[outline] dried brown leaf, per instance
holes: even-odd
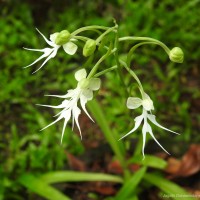
[[[182,158],[182,160],[178,160],[172,157],[168,159],[168,166],[166,169],[166,173],[167,171],[170,175],[171,173],[171,177],[185,177],[190,176],[200,171],[200,145],[196,144],[192,144],[189,149]]]
[[[86,164],[84,162],[73,155],[67,152],[66,152],[68,160],[70,166],[73,170],[82,171],[86,171]]]

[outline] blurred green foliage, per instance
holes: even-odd
[[[65,29],[72,31],[82,26],[95,24],[111,26],[113,17],[118,21],[121,36],[131,35],[153,37],[162,41],[172,48],[177,45],[182,48],[185,54],[185,60],[183,64],[172,64],[163,50],[153,46],[140,47],[134,57],[133,68],[143,82],[145,90],[149,93],[155,103],[156,111],[159,120],[167,127],[182,134],[173,138],[168,133],[160,138],[169,146],[174,143],[172,151],[180,155],[190,143],[200,141],[199,131],[200,127],[199,104],[200,100],[199,81],[200,36],[199,18],[200,14],[200,0],[187,1],[179,0],[175,1],[169,0],[161,2],[153,0],[143,1],[128,1],[123,0],[95,1],[80,0],[76,1],[21,1],[4,0],[0,4],[0,67],[0,134],[0,175],[1,179],[0,186],[0,199],[24,199],[19,195],[24,189],[14,181],[25,171],[40,174],[49,171],[67,168],[67,161],[65,150],[75,154],[80,154],[84,153],[84,147],[78,136],[68,128],[62,146],[59,145],[62,123],[42,132],[38,131],[50,122],[53,114],[51,110],[37,107],[35,103],[52,104],[60,103],[55,99],[44,97],[44,94],[65,93],[70,86],[69,79],[73,79],[73,71],[80,67],[83,62],[82,57],[76,56],[72,57],[66,56],[64,52],[59,52],[55,59],[50,61],[44,68],[34,75],[31,74],[41,63],[27,69],[22,68],[35,60],[40,55],[23,50],[23,47],[42,48],[46,45],[35,29],[36,26],[47,36],[51,33]],[[100,94],[103,98],[100,103],[104,105],[107,118],[118,131],[123,134],[133,126],[133,117],[131,120],[129,111],[122,107],[122,101],[125,105],[124,91],[117,89],[121,87],[119,79],[115,73],[107,74]],[[121,45],[120,56],[124,57],[132,45],[126,43]],[[135,83],[130,81],[128,76],[125,81],[133,87],[131,94],[136,95],[137,88]],[[106,60],[104,67],[112,65],[113,60]],[[182,149],[176,146],[176,142],[186,144]],[[155,132],[158,138],[160,135]]]

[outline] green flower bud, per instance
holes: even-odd
[[[170,60],[173,62],[178,63],[182,63],[184,59],[184,54],[181,48],[177,47],[175,47],[170,51],[169,56]]]
[[[60,32],[57,36],[55,40],[55,43],[58,45],[62,45],[67,43],[70,37],[70,33],[66,30],[64,30]]]
[[[87,57],[93,54],[96,48],[96,41],[91,39],[87,40],[87,41],[84,46],[83,50],[83,54],[86,58]]]

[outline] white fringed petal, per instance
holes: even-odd
[[[142,133],[143,141],[142,148],[143,160],[145,158],[145,154],[144,154],[146,139],[146,134],[148,130],[148,126],[147,128],[148,122],[147,124],[146,119],[142,128]]]
[[[55,47],[55,44],[51,41],[46,38],[39,30],[39,29],[36,28],[37,31],[39,32],[46,42],[48,44],[53,47]]]
[[[36,51],[43,52],[43,55],[42,55],[32,63],[25,67],[23,68],[25,68],[29,67],[33,65],[42,59],[49,56],[53,51],[53,49],[51,48],[38,49],[34,49],[24,48],[24,49],[32,51]]]
[[[139,116],[134,119],[135,123],[135,124],[134,128],[122,137],[118,140],[120,140],[132,133],[137,130],[141,123],[144,117],[145,116],[141,115]]]
[[[67,111],[62,112],[60,116],[65,119],[62,132],[61,139],[61,145],[62,143],[62,142],[64,134],[66,127],[67,124],[71,117],[71,111],[69,110],[65,110]]]
[[[180,134],[164,127],[157,122],[156,119],[155,115],[149,114],[147,114],[147,118],[154,124],[159,127],[167,131],[177,134]]]
[[[94,121],[87,111],[85,105],[86,104],[88,100],[87,99],[84,95],[81,95],[80,98],[80,103],[82,108],[89,118],[94,122]]]
[[[41,69],[50,59],[55,57],[57,53],[57,51],[59,47],[58,48],[54,48],[53,51],[42,64],[38,69],[33,72],[34,73],[35,73]]]
[[[152,130],[151,126],[147,123],[148,130],[147,130],[150,134],[151,136],[154,140],[166,153],[170,155],[169,152],[166,152],[168,151],[163,148],[165,147],[161,147],[163,146],[158,142],[153,133]]]
[[[76,106],[74,108],[73,106],[72,113],[73,117],[75,120],[75,122],[79,130],[80,136],[82,141],[82,136],[80,126],[78,120],[79,115],[81,114],[81,110]]]

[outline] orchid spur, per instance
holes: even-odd
[[[165,152],[169,154],[162,146],[155,137],[152,131],[152,129],[149,123],[148,124],[148,120],[152,122],[155,125],[163,129],[171,132],[177,134],[179,134],[166,128],[159,124],[156,120],[155,114],[154,116],[151,112],[153,110],[154,110],[153,102],[149,96],[145,93],[142,93],[143,98],[142,99],[135,97],[129,97],[127,100],[127,107],[130,109],[135,109],[141,106],[143,107],[143,111],[141,115],[136,117],[134,120],[135,121],[135,125],[133,129],[126,134],[121,138],[119,139],[122,139],[135,131],[136,131],[142,122],[143,120],[144,122],[142,130],[143,140],[143,145],[142,150],[143,158],[145,157],[144,153],[146,137],[146,135],[148,132],[155,141]],[[149,112],[151,113],[148,113]]]
[[[50,35],[50,40],[48,40],[36,27],[36,29],[41,35],[43,37],[47,44],[51,46],[52,48],[37,49],[23,48],[27,50],[34,51],[43,52],[43,55],[42,55],[32,63],[25,67],[25,68],[29,67],[33,65],[44,58],[46,58],[44,62],[42,64],[37,70],[32,73],[34,73],[41,69],[50,59],[55,57],[59,48],[62,46],[65,52],[70,55],[74,55],[76,52],[78,48],[78,46],[72,41],[76,41],[75,39],[71,38],[70,33],[66,30],[59,32],[61,33],[56,32],[56,33]]]
[[[86,78],[87,74],[85,69],[81,69],[75,73],[75,78],[78,82],[77,87],[74,89],[68,90],[67,94],[65,95],[47,95],[50,96],[66,99],[58,106],[44,105],[38,104],[38,105],[52,108],[61,109],[63,110],[57,114],[58,118],[54,121],[42,129],[43,130],[54,124],[64,118],[64,122],[61,139],[61,144],[62,142],[66,126],[71,117],[72,117],[72,130],[74,126],[74,122],[75,122],[79,130],[81,139],[82,139],[82,136],[80,126],[78,120],[78,118],[81,113],[81,111],[79,107],[78,106],[78,102],[80,98],[80,104],[82,108],[89,118],[94,122],[93,120],[87,111],[85,106],[88,101],[92,100],[93,96],[93,91],[99,90],[101,84],[101,80],[98,78]]]

